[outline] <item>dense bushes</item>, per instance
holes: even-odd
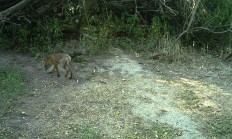
[[[66,37],[77,39],[81,36],[84,42],[87,37],[84,36],[91,36],[92,40],[99,43],[92,43],[99,46],[97,48],[102,49],[107,48],[102,45],[109,45],[105,42],[112,38],[126,38],[136,42],[143,43],[145,42],[154,43],[148,47],[157,47],[159,44],[159,40],[163,38],[177,38],[178,35],[186,29],[189,24],[190,20],[193,15],[193,10],[196,5],[196,1],[171,0],[166,2],[164,1],[156,1],[146,0],[142,2],[130,1],[126,2],[98,0],[91,1],[87,0],[79,1],[54,1],[48,2],[43,0],[25,8],[23,13],[25,17],[20,20],[16,20],[16,17],[12,17],[10,22],[2,22],[0,36],[5,39],[10,38],[11,44],[11,48],[16,48],[23,51],[29,51],[35,53],[40,51],[47,52],[54,48],[58,42],[63,42]],[[204,48],[216,50],[225,50],[231,45],[232,37],[231,29],[232,17],[231,12],[232,14],[232,1],[226,0],[201,0],[193,19],[194,19],[188,31],[180,38],[180,42],[185,46],[193,46],[200,49]],[[33,8],[33,12],[29,11]]]

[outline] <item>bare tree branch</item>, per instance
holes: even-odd
[[[28,4],[30,4],[28,3],[32,0],[22,0],[22,1],[15,5],[1,12],[0,13],[0,20],[4,19],[5,18],[15,12],[21,9]]]
[[[196,11],[201,0],[198,0],[194,7],[194,8],[191,14],[191,18],[186,29],[180,34],[179,34],[177,38],[173,44],[173,47],[176,43],[182,36],[190,31],[206,30],[212,33],[219,34],[230,32],[232,32],[232,23],[231,23],[229,28],[228,29],[224,31],[220,31],[219,33],[219,31],[215,31],[206,27],[193,27],[191,30],[191,27],[195,17]]]
[[[166,8],[174,15],[177,15],[175,14],[179,12],[171,8],[165,4],[165,0],[159,0],[162,5]]]
[[[190,20],[186,29],[187,30],[185,30],[180,34],[179,35],[173,44],[173,47],[179,39],[186,33],[190,30],[190,26],[191,27],[195,17],[196,11],[201,0],[198,0],[194,7],[193,11],[192,11]]]
[[[206,30],[212,33],[219,34],[228,33],[226,32],[231,32],[232,34],[232,22],[230,28],[228,28],[228,29],[224,31],[219,31],[221,32],[217,31],[214,31],[208,28],[204,27],[196,27],[191,30]]]

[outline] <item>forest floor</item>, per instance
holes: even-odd
[[[213,118],[231,119],[232,111],[232,64],[228,62],[224,62],[217,58],[207,55],[201,56],[197,54],[190,56],[191,61],[170,63],[150,60],[139,56],[127,53],[118,48],[111,48],[109,53],[97,56],[85,56],[85,62],[81,63],[74,63],[78,71],[78,83],[74,80],[70,80],[62,76],[59,78],[46,72],[41,61],[36,60],[32,57],[14,53],[0,53],[0,66],[9,65],[23,71],[28,80],[28,84],[31,88],[29,95],[20,96],[16,105],[9,114],[0,118],[0,136],[7,138],[30,139],[50,139],[79,138],[85,139],[90,138],[122,139],[133,138],[151,139],[160,138],[191,139],[205,139],[214,137],[220,137],[227,138],[227,136],[218,134],[214,135],[211,127],[216,126],[223,122],[219,122],[215,125],[210,125],[217,122]],[[226,132],[231,135],[231,131]]]

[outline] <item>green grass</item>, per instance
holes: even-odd
[[[207,121],[206,119],[205,127],[204,129],[209,136],[213,138],[230,139],[232,139],[232,118],[231,114],[227,114],[223,113],[224,114],[220,115],[211,114],[207,116],[210,117]]]
[[[73,127],[73,129],[75,132],[76,137],[78,137],[78,139],[102,139],[103,137],[103,135],[101,134],[93,128],[89,127],[85,127],[78,125],[77,125]]]
[[[199,107],[199,101],[200,101],[198,97],[197,97],[195,93],[190,90],[191,91],[187,90],[185,92],[181,93],[178,94],[178,97],[183,99],[185,103],[184,104],[185,108],[190,109],[198,109]]]
[[[135,125],[128,131],[123,135],[123,138],[128,139],[136,139],[140,138],[155,139],[164,139],[173,138],[177,136],[181,136],[182,132],[182,131],[173,128],[168,125],[161,124],[157,123],[154,123],[150,126],[145,126],[138,124],[139,125]],[[95,129],[87,126],[88,127],[84,127],[79,125],[76,125],[72,127],[75,132],[76,137],[78,137],[78,139],[101,139],[105,137]]]
[[[0,71],[0,108],[0,116],[4,115],[5,114],[11,110],[16,103],[18,96],[24,94],[27,92],[25,78],[23,77],[23,73],[20,71],[12,68],[6,67],[8,68],[1,68]]]
[[[168,125],[164,124],[156,123],[152,123],[152,125],[151,126],[135,125],[132,130],[128,133],[127,134],[125,138],[128,139],[146,139],[164,139],[175,138],[176,136],[180,136],[182,135],[182,131],[174,128]]]

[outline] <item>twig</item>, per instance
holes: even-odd
[[[175,14],[179,12],[171,8],[165,4],[165,0],[164,2],[161,0],[159,0],[161,4],[169,10],[172,14],[177,15]]]

